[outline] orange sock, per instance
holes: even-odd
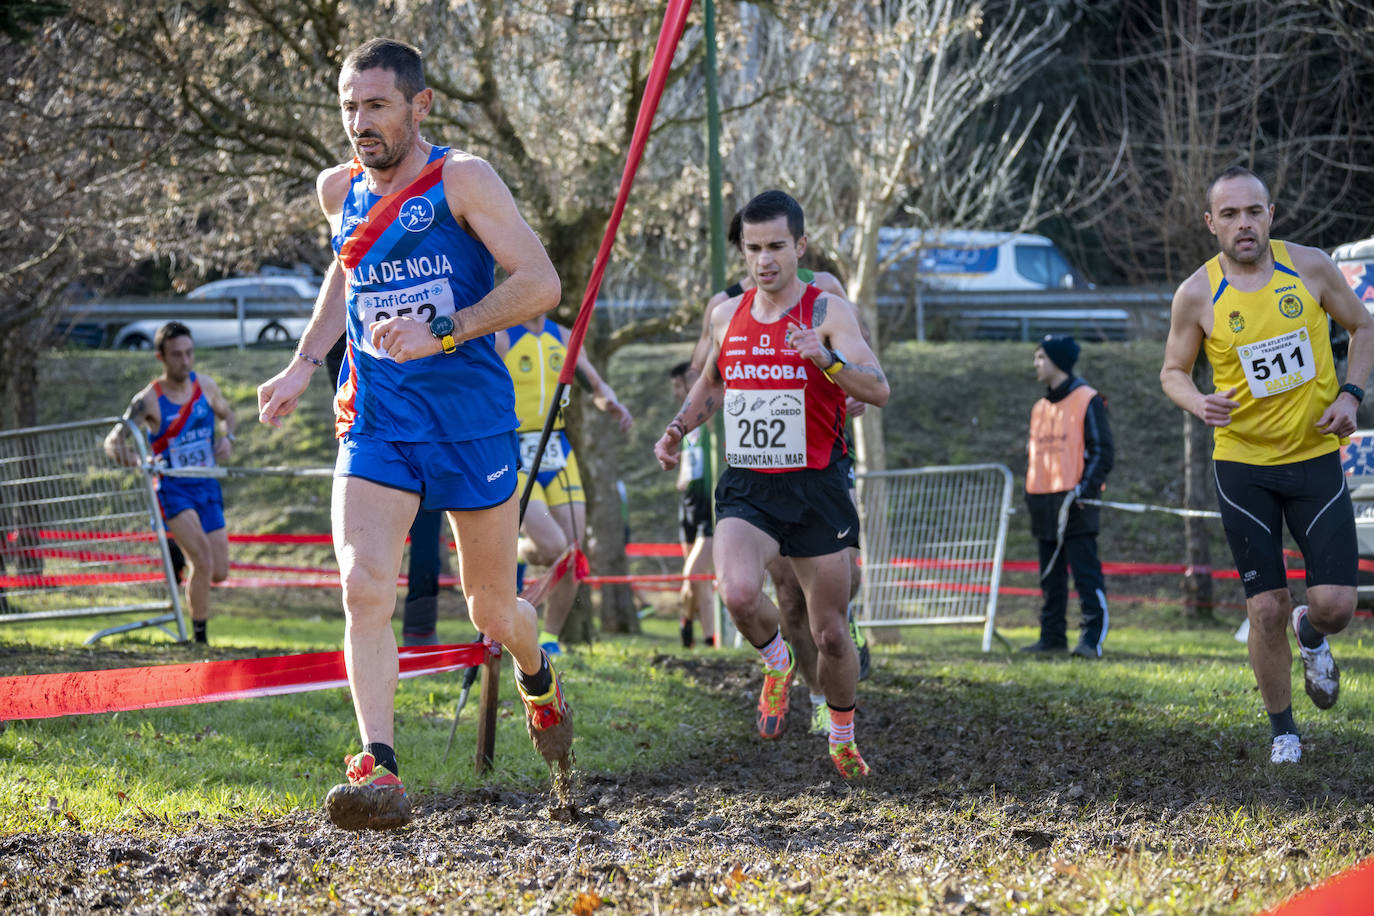
[[[855,707],[851,706],[843,709],[838,709],[833,706],[829,706],[830,727],[829,742],[832,747],[852,741],[854,737],[854,726],[853,722]]]

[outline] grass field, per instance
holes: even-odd
[[[809,699],[795,685],[793,726],[779,742],[761,742],[753,726],[759,679],[753,652],[681,650],[667,598],[640,633],[573,648],[561,667],[576,716],[578,773],[573,810],[551,807],[547,771],[530,748],[509,679],[504,680],[494,772],[474,775],[475,697],[459,728],[453,757],[441,764],[460,681],[454,674],[403,681],[398,693],[397,751],[420,817],[405,831],[363,838],[328,826],[319,805],[357,743],[352,710],[345,690],[137,712],[7,723],[0,737],[0,909],[7,913],[128,912],[893,913],[1256,913],[1374,853],[1374,738],[1370,734],[1374,625],[1361,618],[1334,643],[1344,676],[1339,706],[1319,714],[1302,695],[1300,672],[1294,706],[1306,748],[1302,765],[1277,769],[1268,763],[1268,726],[1229,610],[1216,625],[1188,622],[1170,601],[1177,583],[1161,579],[1109,583],[1156,600],[1114,606],[1106,659],[1097,663],[980,653],[977,628],[922,628],[875,648],[874,676],[861,686],[857,737],[877,775],[862,787],[839,782],[819,739],[804,732]],[[898,394],[885,416],[894,466],[998,460],[1022,471],[1025,419],[1035,395],[1027,345],[904,345],[894,346],[888,367]],[[337,591],[220,589],[210,650],[194,650],[147,631],[80,645],[104,620],[0,626],[0,676],[337,649],[343,626]],[[1119,445],[1113,497],[1176,504],[1178,415],[1157,396],[1157,344],[1087,347],[1083,367],[1110,389]],[[611,379],[641,420],[621,450],[635,540],[673,538],[671,481],[641,460],[670,410],[659,379],[683,345],[622,350],[610,368]],[[331,446],[325,390],[317,384],[285,436],[252,423],[252,386],[278,366],[283,353],[213,351],[200,360],[239,408],[241,464],[328,464]],[[44,364],[44,421],[115,414],[155,368],[147,355],[98,353]],[[233,532],[326,531],[328,501],[318,481],[236,480],[227,490]],[[1103,537],[1103,558],[1178,562],[1179,531],[1172,521],[1109,517]],[[1035,638],[1033,601],[1004,600],[998,626],[1017,645]],[[236,550],[235,559],[328,565],[328,548]],[[442,595],[440,638],[455,642],[472,638],[455,596]],[[1013,519],[1009,557],[1031,556],[1024,525]]]
[[[494,773],[482,779],[472,774],[473,718],[465,712],[452,759],[440,765],[459,684],[454,674],[406,681],[398,693],[398,748],[421,818],[409,829],[368,842],[326,826],[318,806],[356,740],[351,708],[344,690],[170,709],[11,723],[0,735],[0,903],[10,913],[85,910],[116,903],[134,911],[354,911],[575,912],[594,898],[620,912],[798,912],[1251,913],[1374,853],[1374,739],[1368,732],[1374,627],[1362,619],[1336,647],[1344,674],[1341,704],[1319,715],[1300,694],[1295,703],[1307,751],[1302,765],[1277,770],[1267,762],[1267,729],[1243,652],[1226,628],[1117,628],[1104,662],[1035,661],[978,650],[979,631],[967,628],[908,630],[901,644],[875,646],[875,675],[862,686],[858,737],[878,775],[862,788],[839,785],[819,740],[797,725],[779,742],[762,743],[752,731],[757,662],[746,651],[689,652],[677,646],[673,618],[646,620],[646,633],[573,650],[562,667],[578,723],[576,816],[553,818],[545,769],[529,747],[506,681]],[[225,597],[211,659],[336,647],[342,617],[317,594],[265,610],[262,597]],[[146,633],[113,638],[94,651],[77,645],[85,629],[34,625],[0,631],[0,671],[6,674],[182,661],[202,655]],[[465,640],[471,633],[446,609],[441,624],[445,640]],[[804,717],[810,701],[794,686],[795,716]],[[1012,640],[1030,640],[1033,630],[1016,627]]]

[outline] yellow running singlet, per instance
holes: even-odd
[[[1275,465],[1301,461],[1338,450],[1339,437],[1319,432],[1315,423],[1337,396],[1339,388],[1330,344],[1327,314],[1293,267],[1284,241],[1270,240],[1275,269],[1266,287],[1254,292],[1238,291],[1225,280],[1218,255],[1206,263],[1212,297],[1213,330],[1205,342],[1205,353],[1212,365],[1216,393],[1237,389],[1232,399],[1239,402],[1228,425],[1214,428],[1214,459],[1257,465]]]

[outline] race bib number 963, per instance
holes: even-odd
[[[1316,370],[1310,338],[1306,328],[1300,328],[1286,334],[1240,347],[1237,352],[1252,395],[1258,399],[1290,391],[1316,379]]]
[[[806,467],[807,453],[804,388],[727,391],[724,402],[726,441],[726,463],[732,467],[756,469],[796,469]]]

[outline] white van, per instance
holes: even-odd
[[[1007,291],[1088,288],[1049,238],[1034,234],[944,229],[927,230],[886,227],[879,230],[878,253],[881,264],[896,258],[888,270],[908,281],[913,273],[917,281],[930,288],[971,291]]]

